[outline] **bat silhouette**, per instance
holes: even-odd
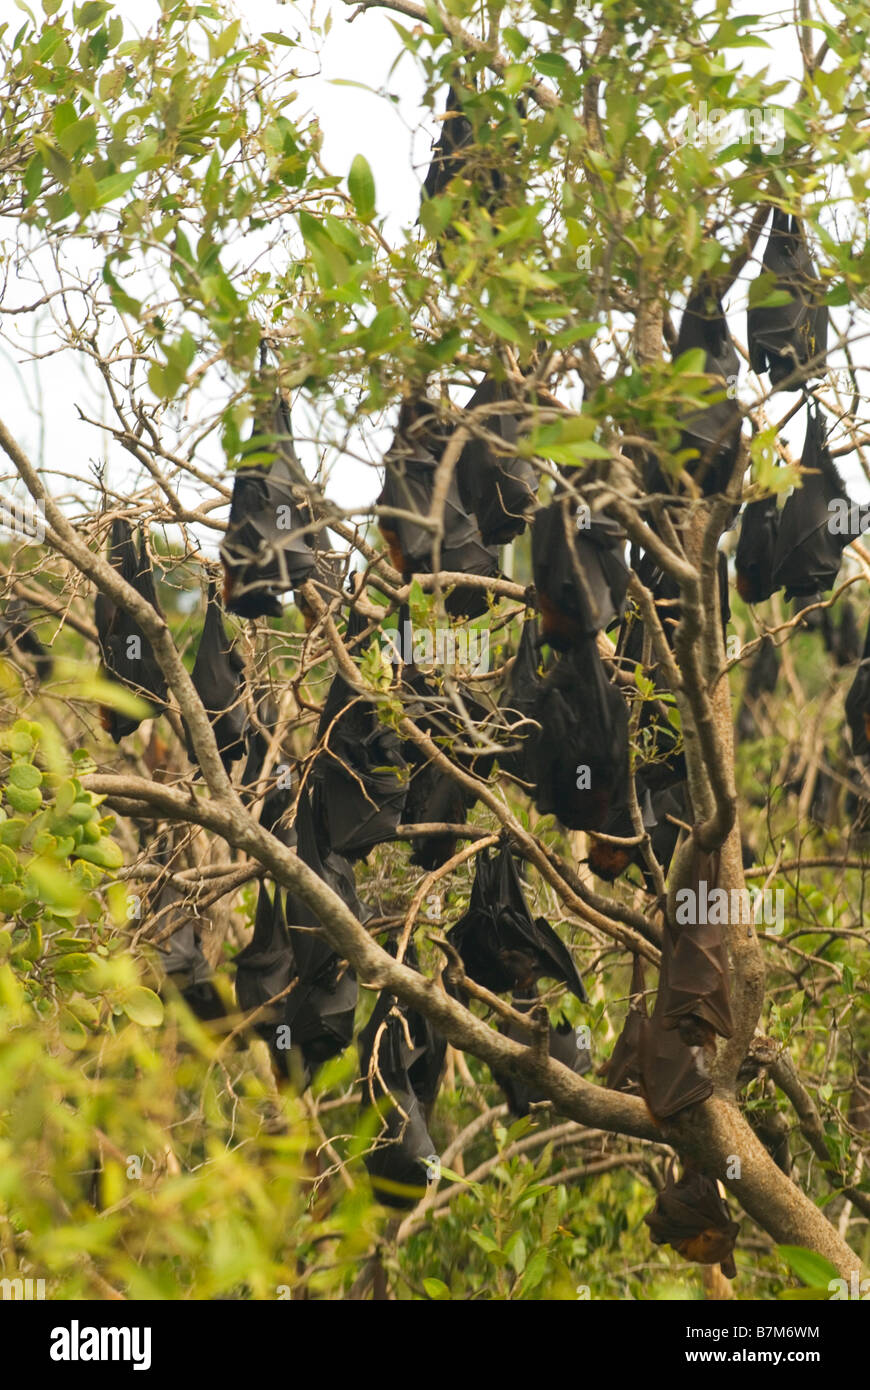
[[[706,495],[725,492],[734,470],[740,443],[742,417],[739,402],[724,392],[738,380],[739,361],[718,296],[708,285],[702,283],[688,302],[682,318],[674,354],[676,359],[689,350],[699,349],[705,353],[704,373],[721,380],[703,395],[719,397],[701,410],[681,417],[680,450],[697,450],[698,460],[691,460],[684,466]]]
[[[539,626],[536,617],[524,622],[517,652],[500,706],[507,725],[507,736],[515,747],[500,754],[498,760],[501,768],[527,785],[531,791],[537,781],[537,749],[543,730],[537,722],[537,714],[543,682],[538,670],[538,648]]]
[[[640,1078],[641,1092],[654,1121],[659,1124],[685,1109],[706,1100],[713,1092],[713,1082],[703,1071],[703,1056],[700,1048],[686,1045],[678,1031],[664,1027],[658,1001],[651,1017],[642,1019],[640,1041]]]
[[[377,1108],[383,1127],[363,1159],[376,1197],[383,1205],[397,1209],[410,1209],[425,1194],[428,1174],[437,1154],[428,1129],[427,1112],[437,1093],[447,1045],[417,1011],[398,1004],[391,994],[380,993],[371,1016],[358,1038],[364,1109]]]
[[[494,993],[517,992],[529,997],[533,987],[541,977],[558,980],[582,1002],[587,1002],[586,991],[570,953],[553,928],[544,918],[531,918],[512,853],[505,845],[493,859],[485,849],[478,856],[468,911],[449,931],[448,937],[461,957],[468,977]]]
[[[323,1063],[342,1053],[352,1040],[358,985],[354,972],[336,953],[322,934],[318,917],[297,895],[287,892],[286,918],[297,983],[284,1004],[283,1023],[289,1027],[291,1051],[284,1051],[284,1064],[289,1073],[294,1054],[299,1060],[302,1083],[306,1086]],[[360,915],[350,866],[337,855],[321,856],[308,794],[306,789],[299,796],[296,821],[297,842],[296,851],[302,861],[340,895],[355,914]]]
[[[40,682],[50,679],[53,671],[53,657],[51,652],[40,640],[35,630],[34,622],[25,603],[16,597],[8,601],[0,618],[0,639],[14,657],[16,651],[29,659]]]
[[[823,610],[823,635],[826,648],[833,658],[838,667],[849,665],[858,660],[861,653],[861,643],[856,614],[854,605],[847,599],[843,599],[839,624],[835,623],[828,609]]]
[[[635,953],[633,960],[629,1007],[622,1029],[615,1043],[607,1069],[606,1084],[608,1089],[631,1094],[639,1094],[641,1089],[640,1076],[640,1050],[643,1021],[647,1018],[645,995],[645,977],[642,957]]]
[[[407,765],[397,735],[380,723],[375,707],[360,698],[339,673],[333,679],[320,719],[317,733],[318,745],[324,745],[313,766],[315,796],[331,847],[352,861],[366,856],[374,846],[390,838],[400,821],[408,793]],[[352,608],[346,632],[347,642],[359,637],[368,623]]]
[[[611,883],[634,862],[644,866],[640,845],[618,845],[589,831],[588,845],[589,849],[588,860],[590,867],[596,875]],[[626,839],[634,838],[637,834],[631,816],[629,801],[630,782],[628,772],[624,782],[618,786],[605,823],[601,828],[601,834]],[[655,826],[656,821],[651,794],[642,777],[638,774],[635,779],[636,789],[643,827],[649,834]]]
[[[824,373],[829,311],[823,301],[825,292],[809,252],[801,224],[779,208],[774,208],[772,225],[761,270],[775,277],[774,291],[789,295],[789,302],[775,305],[758,304],[749,308],[747,315],[747,336],[751,367],[758,375],[768,371],[772,388],[777,389],[789,378],[796,377],[783,389],[799,391],[808,379]]]
[[[232,764],[245,756],[244,740],[247,718],[244,702],[244,662],[235,645],[225,635],[215,582],[209,581],[206,613],[199,645],[191,676],[193,684],[208,715],[224,767],[228,770]],[[187,753],[194,763],[196,756],[189,733],[186,729]]]
[[[245,618],[282,617],[281,594],[302,584],[315,572],[316,559],[310,509],[299,490],[301,468],[294,447],[289,409],[279,390],[256,414],[253,433],[244,451],[260,461],[243,465],[235,473],[227,534],[220,548],[224,574],[224,603],[228,611]]]
[[[744,511],[735,558],[737,591],[746,603],[755,604],[768,600],[775,590],[773,575],[774,556],[780,521],[780,515],[775,496],[748,503]]]
[[[549,1026],[549,1055],[579,1076],[590,1071],[592,1064],[590,1052],[579,1044],[577,1029],[563,1017],[555,1026]],[[518,1076],[513,1076],[509,1072],[493,1069],[493,1077],[505,1094],[511,1112],[520,1117],[527,1115],[532,1105],[544,1102],[548,1098],[534,1088],[533,1084]],[[514,1023],[502,1020],[499,1024],[499,1032],[513,1041],[528,1045],[529,1037]],[[532,998],[513,997],[512,1005],[518,1012],[529,1013],[538,1002],[536,993]]]
[[[870,756],[870,623],[868,623],[862,658],[845,701],[846,717],[851,737],[852,752],[857,757],[864,758]]]
[[[697,905],[717,886],[719,857],[696,849],[693,861],[691,893],[695,908],[687,922],[679,923],[680,907],[676,908],[678,923],[665,922],[659,990],[656,1007],[664,1029],[678,1029],[681,1037],[689,1046],[712,1045],[715,1033],[726,1039],[734,1035],[730,1003],[728,955],[720,923],[711,921],[712,907],[705,922]],[[707,893],[703,894],[701,885],[706,885]]]
[[[564,826],[572,829],[603,830],[611,810],[624,797],[629,771],[628,712],[626,702],[615,686],[607,680],[594,638],[587,638],[566,655],[562,656],[543,682],[536,715],[542,730],[536,749],[538,773],[535,801],[541,814],[554,813]]]
[[[625,536],[616,522],[604,516],[580,516],[588,525],[578,527],[571,510],[573,505],[567,496],[559,497],[535,514],[532,524],[532,562],[537,604],[541,614],[543,639],[556,650],[566,651],[574,644],[608,626],[623,613],[629,574],[623,555]]]
[[[720,1264],[723,1274],[731,1280],[737,1275],[733,1253],[739,1227],[730,1217],[715,1181],[687,1164],[679,1180],[674,1180],[674,1163],[671,1159],[667,1171],[665,1189],[658,1195],[654,1208],[644,1218],[654,1245],[669,1244],[687,1259],[705,1264]]]
[[[504,447],[503,453],[486,440],[474,436],[464,446],[457,464],[456,476],[460,498],[467,511],[475,515],[484,546],[504,545],[524,531],[529,510],[536,502],[537,476],[530,463],[516,455],[517,427],[515,416],[507,412],[485,415],[482,428],[500,439]],[[487,376],[474,392],[465,409],[470,412],[478,407],[512,399],[506,386]]]
[[[669,646],[673,648],[675,634],[681,615],[679,584],[659,566],[649,552],[640,553],[633,545],[631,551],[631,566],[638,578],[650,592],[655,603],[659,619]],[[618,650],[622,666],[631,668],[643,661],[644,625],[639,615],[629,613],[625,617],[619,639]],[[721,550],[717,556],[717,569],[719,608],[723,639],[727,639],[727,627],[731,614],[729,597],[727,556]],[[649,671],[653,673],[658,663],[653,650]]]
[[[295,963],[286,924],[281,889],[276,885],[271,899],[266,881],[260,880],[252,941],[234,957],[236,998],[240,1009],[246,1012],[256,1010],[287,988],[293,978]],[[268,1043],[276,1064],[285,1070],[287,1053],[277,1047],[284,1006],[280,1000],[254,1023],[255,1031]]]
[[[777,646],[769,635],[765,635],[751,663],[744,688],[743,697],[736,724],[737,734],[740,739],[748,739],[758,735],[758,727],[753,708],[761,695],[772,693],[776,687],[781,660]]]
[[[126,687],[150,704],[155,714],[165,707],[167,692],[166,682],[150,643],[135,620],[99,591],[95,600],[95,621],[105,677]],[[143,536],[140,532],[138,555],[130,524],[123,518],[114,518],[112,525],[109,550],[109,561],[122,577],[160,614],[152,569]],[[103,707],[100,721],[115,743],[137,729],[145,716],[134,717]]]
[[[196,920],[179,891],[168,880],[158,890],[150,907],[150,914],[160,935],[170,926],[175,927],[171,936],[154,948],[158,951],[158,966],[164,979],[161,993],[179,994],[197,1018],[204,1022],[213,1022],[226,1016],[226,1010],[214,982],[213,970],[205,958],[195,925]],[[166,847],[160,847],[153,856],[156,864],[167,865],[169,857]]]
[[[455,88],[451,84],[447,95],[446,110],[421,193],[421,206],[428,200],[440,197],[447,193],[456,180],[461,180],[467,197],[457,215],[464,216],[473,197],[476,203],[491,213],[495,210],[504,185],[502,176],[497,168],[485,164],[479,151],[470,149],[474,144],[474,127],[462,111]],[[456,233],[452,226],[446,226],[443,234],[450,239],[455,238]],[[437,251],[438,261],[443,265],[440,246]]]
[[[838,499],[845,500],[845,489],[827,447],[822,416],[817,407],[808,409],[806,434],[800,468],[815,470],[802,476],[802,485],[789,496],[783,509],[774,550],[773,579],[776,588],[785,588],[786,599],[817,594],[832,588],[839,569],[843,550],[852,538],[849,533],[839,534],[831,529],[832,514],[828,505]]]
[[[385,481],[377,506],[401,509],[412,516],[384,516],[378,521],[393,563],[407,582],[416,573],[431,573],[433,565],[433,532],[422,522],[431,514],[436,469],[449,435],[436,417],[434,407],[423,395],[403,400],[394,440],[384,460]],[[484,546],[476,521],[464,510],[455,471],[446,494],[443,512],[444,531],[439,565],[442,571],[494,577],[498,574],[497,552]],[[478,617],[487,610],[486,590],[457,584],[447,596],[444,608],[453,616]]]
[[[288,822],[288,816],[294,801],[289,762],[285,753],[279,748],[268,778],[263,779],[264,764],[278,719],[278,711],[272,698],[268,693],[261,695],[257,705],[257,721],[247,720],[245,731],[247,757],[239,785],[248,794],[245,799],[250,803],[262,802],[260,825],[272,833],[288,847],[295,842],[295,830]]]

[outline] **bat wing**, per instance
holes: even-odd
[[[795,490],[785,503],[774,550],[773,577],[776,587],[785,586],[787,598],[828,590],[835,581],[844,548],[852,537],[831,532],[830,502],[844,499],[845,490],[825,445],[823,425],[819,413],[811,412],[808,417],[807,432],[801,463],[802,468],[818,470],[804,476],[801,487]]]
[[[657,1121],[665,1120],[694,1104],[704,1101],[713,1093],[713,1082],[699,1070],[700,1049],[687,1047],[677,1031],[664,1029],[657,1002],[653,1017],[642,1021],[640,1038],[641,1090],[651,1113]]]
[[[705,923],[682,926],[674,946],[669,931],[665,931],[665,952],[669,954],[666,963],[663,957],[661,1018],[664,1028],[676,1027],[680,1019],[689,1016],[699,1018],[708,1024],[723,1038],[733,1037],[733,1027],[728,980],[728,958],[720,925]]]
[[[852,750],[856,757],[870,757],[870,624],[868,624],[863,656],[845,700],[845,713],[851,736]]]
[[[735,559],[738,592],[745,602],[755,604],[770,598],[775,589],[773,575],[774,555],[780,520],[780,513],[774,496],[749,503],[744,511]]]

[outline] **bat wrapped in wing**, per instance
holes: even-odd
[[[161,936],[170,928],[173,934],[154,948],[159,952],[157,965],[165,981],[161,992],[179,995],[201,1022],[213,1022],[226,1016],[226,1009],[214,981],[214,972],[205,957],[197,930],[198,919],[173,884],[167,881],[156,891],[148,914],[153,922],[152,933]],[[168,850],[162,845],[154,855],[155,863],[165,865],[169,862]]]
[[[252,940],[235,957],[236,976],[235,981],[236,998],[241,1011],[250,1012],[261,1008],[287,988],[294,976],[295,962],[286,923],[281,890],[276,884],[271,898],[267,882],[260,880]],[[267,1042],[278,1065],[283,1066],[287,1058],[279,1047],[279,1028],[283,1020],[284,1001],[278,1001],[259,1017],[254,1026],[258,1034]]]
[[[870,757],[870,624],[869,622],[862,657],[845,700],[845,711],[851,738],[852,752],[856,758]]]
[[[577,1028],[563,1017],[556,1025],[549,1024],[549,1055],[576,1074],[582,1076],[592,1068],[591,1052],[580,1042]],[[519,1117],[527,1115],[532,1105],[543,1103],[547,1098],[536,1089],[533,1083],[518,1075],[493,1068],[493,1078],[505,1093],[511,1113]],[[525,1045],[529,1045],[530,1038],[516,1023],[501,1020],[498,1031],[511,1040]],[[536,993],[532,998],[514,997],[511,1004],[518,1012],[529,1013],[538,1002]]]
[[[742,517],[741,528],[735,555],[736,585],[739,594],[746,603],[757,604],[770,598],[775,591],[773,575],[774,556],[781,515],[774,497],[760,499],[747,504]]]
[[[665,922],[661,973],[657,1009],[664,1029],[678,1029],[683,1041],[692,1046],[712,1045],[715,1033],[726,1039],[734,1036],[730,1003],[728,951],[723,936],[719,912],[713,910],[720,905],[712,901],[713,892],[718,888],[719,856],[695,848],[691,886],[677,893],[676,924]]]
[[[503,179],[495,159],[487,160],[482,145],[475,142],[475,132],[472,123],[462,110],[456,88],[452,84],[448,91],[445,112],[422,190],[420,222],[427,224],[425,205],[428,200],[441,198],[455,189],[464,198],[455,215],[466,218],[470,206],[475,203],[491,214],[497,206],[503,187]],[[457,235],[452,225],[445,226],[438,218],[438,234],[453,240]],[[437,251],[439,263],[444,264],[440,244]],[[473,93],[463,93],[463,97],[472,97]]]
[[[433,534],[426,522],[431,514],[437,466],[451,432],[438,420],[433,403],[421,395],[403,400],[393,444],[384,459],[385,483],[376,505],[382,508],[399,510],[406,515],[381,514],[379,524],[393,563],[407,583],[415,573],[431,573],[433,568]],[[498,552],[484,546],[476,520],[464,510],[454,470],[443,504],[443,531],[439,570],[491,577],[498,576]],[[453,616],[477,617],[487,611],[486,589],[456,584],[445,600],[446,611]]]
[[[708,284],[702,283],[688,302],[682,318],[674,353],[675,359],[691,350],[700,349],[704,354],[704,374],[717,379],[715,385],[703,394],[714,398],[702,410],[681,416],[680,450],[696,450],[697,459],[690,459],[684,467],[706,495],[725,492],[734,470],[740,445],[742,416],[739,402],[731,391],[738,378],[739,361],[718,296]]]
[[[784,505],[775,544],[773,564],[773,581],[776,588],[785,588],[786,599],[816,595],[831,589],[840,567],[843,550],[852,538],[850,532],[832,524],[834,517],[833,502],[848,506],[844,485],[828,450],[822,415],[818,407],[808,409],[806,434],[800,468],[810,470],[802,477],[802,486],[794,490]]]
[[[314,547],[316,531],[311,525],[311,512],[300,485],[304,477],[295,451],[289,409],[280,391],[276,388],[257,412],[252,436],[244,449],[248,461],[235,472],[228,529],[220,550],[224,571],[224,603],[228,611],[245,618],[282,617],[281,594],[304,583],[315,572],[316,558]]]
[[[155,714],[165,708],[167,693],[166,681],[156,659],[150,642],[135,619],[101,592],[95,599],[95,621],[105,677],[130,689],[149,704]],[[114,518],[112,525],[108,559],[115,570],[162,616],[158,602],[152,569],[144,538],[140,532],[138,555],[130,524],[124,518]],[[136,730],[147,715],[136,717],[106,708],[101,708],[101,722],[115,743]]]
[[[247,717],[244,700],[245,664],[236,646],[225,634],[217,594],[216,583],[209,581],[205,620],[191,676],[192,682],[209,717],[222,761],[226,769],[245,756],[245,735]],[[197,760],[188,729],[186,730],[187,752],[192,762]]]
[[[515,747],[499,754],[498,760],[500,767],[532,789],[537,779],[537,746],[543,730],[536,720],[542,682],[538,667],[538,645],[539,627],[536,617],[524,622],[517,652],[500,706],[508,727],[505,736]]]
[[[494,858],[484,849],[478,856],[468,911],[449,931],[448,938],[462,959],[465,972],[471,980],[495,993],[516,992],[529,997],[539,978],[558,980],[582,1002],[587,1002],[586,991],[570,952],[550,924],[543,918],[531,918],[513,855],[507,846],[502,846]]]
[[[364,1110],[376,1109],[382,1124],[363,1160],[375,1195],[383,1205],[399,1210],[412,1208],[424,1194],[438,1156],[428,1129],[427,1111],[436,1097],[447,1045],[418,1012],[399,1004],[388,992],[381,992],[369,1021],[358,1037]]]
[[[665,1188],[658,1196],[654,1208],[644,1218],[654,1245],[669,1244],[686,1259],[705,1264],[720,1264],[723,1274],[731,1280],[737,1275],[733,1254],[739,1227],[730,1217],[725,1203],[714,1180],[687,1164],[679,1180],[674,1180],[674,1164],[672,1159],[667,1171]]]
[[[774,208],[772,225],[762,264],[762,274],[774,277],[769,291],[763,295],[764,300],[784,293],[790,297],[787,303],[751,303],[747,315],[747,342],[752,370],[759,374],[769,371],[771,387],[799,391],[809,379],[824,374],[828,326],[828,309],[824,302],[825,290],[811,258],[800,221],[779,208]]]
[[[629,1094],[639,1094],[641,1089],[640,1070],[641,1063],[640,1058],[641,1036],[644,1021],[647,1017],[644,970],[642,956],[635,954],[633,960],[629,1007],[623,1027],[615,1043],[607,1069],[606,1088]]]
[[[536,512],[532,524],[532,563],[537,605],[541,614],[542,638],[556,650],[567,651],[575,644],[605,628],[622,616],[630,574],[624,558],[625,534],[616,522],[602,515],[591,516],[586,512],[575,513],[575,504],[564,494]]]
[[[501,442],[501,450],[486,438],[474,436],[466,443],[458,460],[456,474],[460,497],[465,508],[476,517],[483,542],[486,546],[506,544],[524,531],[529,511],[536,503],[537,476],[530,463],[516,454],[517,424],[513,414],[506,411],[485,414],[481,428]],[[466,413],[511,399],[507,386],[486,376],[465,407]]]
[[[580,830],[603,830],[612,809],[625,799],[627,781],[630,774],[627,703],[617,688],[607,679],[594,638],[587,638],[559,660],[543,682],[535,715],[542,728],[536,751],[538,774],[535,801],[541,814],[554,813],[565,827]]]
[[[260,825],[274,834],[284,844],[289,846],[295,843],[295,831],[288,819],[294,800],[290,758],[279,745],[272,768],[267,777],[263,776],[265,763],[278,720],[278,709],[267,691],[256,701],[256,719],[248,719],[245,729],[247,757],[239,784],[246,794],[245,799],[253,806],[262,802],[259,820]]]

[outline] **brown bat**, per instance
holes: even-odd
[[[674,1165],[672,1160],[668,1169],[665,1188],[658,1196],[654,1208],[644,1218],[654,1245],[669,1244],[686,1259],[705,1264],[720,1264],[723,1275],[732,1280],[736,1274],[733,1252],[740,1226],[729,1218],[727,1207],[714,1180],[687,1164],[681,1179],[674,1181]]]
[[[715,1033],[727,1039],[733,1035],[728,979],[729,961],[718,913],[714,914],[712,895],[717,885],[719,866],[719,852],[710,855],[697,848],[694,857],[691,888],[686,890],[686,900],[677,906],[677,927],[668,922],[665,927],[659,993],[656,1005],[664,1030],[678,1029],[682,1040],[689,1046],[712,1046]],[[681,909],[688,920],[680,923]]]
[[[606,1073],[606,1088],[637,1095],[640,1091],[640,1063],[639,1050],[643,1025],[647,1017],[645,998],[645,977],[642,957],[635,954],[632,972],[630,1006],[623,1028],[615,1044]]]

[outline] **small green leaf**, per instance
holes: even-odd
[[[838,1277],[838,1272],[831,1263],[815,1252],[802,1247],[789,1245],[778,1245],[777,1251],[795,1275],[806,1285],[812,1287],[819,1287]]]
[[[120,1002],[124,1011],[130,1019],[144,1027],[157,1027],[163,1022],[164,1012],[163,1005],[158,995],[151,990],[143,986],[137,986]]]
[[[375,213],[376,200],[375,183],[370,166],[363,155],[357,154],[353,159],[348,176],[348,187],[357,215],[364,221],[369,221]]]
[[[449,1301],[453,1298],[447,1285],[437,1278],[424,1278],[423,1283],[424,1288],[429,1297],[436,1301]]]

